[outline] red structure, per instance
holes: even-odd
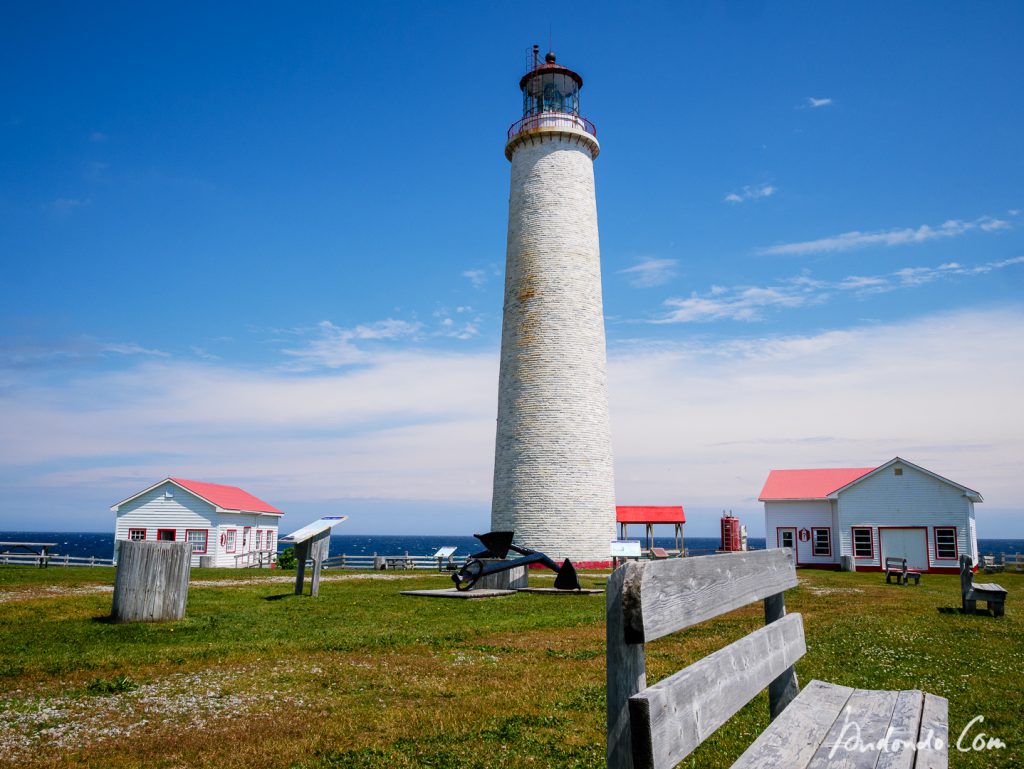
[[[658,524],[672,524],[674,529],[676,549],[681,556],[683,552],[683,525],[686,521],[684,510],[682,506],[616,506],[616,515],[620,539],[628,539],[628,525],[633,524],[642,524],[645,528],[647,549],[650,550],[653,540],[653,525]]]
[[[730,514],[723,514],[721,521],[721,550],[728,552],[740,551],[742,549],[741,540],[741,527],[739,519]]]

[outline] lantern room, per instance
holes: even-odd
[[[539,56],[539,47],[534,45],[529,65],[530,69],[519,81],[522,94],[522,117],[509,128],[508,137],[510,142],[521,134],[538,129],[581,131],[596,138],[596,128],[592,123],[580,115],[580,91],[584,82],[579,74],[557,63],[555,52],[548,52],[542,63]],[[596,142],[592,142],[595,157],[599,149]],[[511,145],[505,152],[510,157]]]

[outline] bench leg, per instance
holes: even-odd
[[[975,613],[976,609],[976,600],[967,600],[966,597],[963,601],[963,611],[970,613]]]
[[[989,605],[992,609],[994,617],[999,617],[1004,616],[1004,601],[997,601],[995,602],[989,602],[988,606]]]

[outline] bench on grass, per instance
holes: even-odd
[[[960,555],[960,567],[962,602],[963,611],[973,613],[976,609],[976,601],[981,600],[986,601],[987,608],[991,610],[995,617],[1004,616],[1004,607],[1007,590],[999,585],[992,583],[973,583],[973,560],[967,555]]]
[[[944,769],[948,766],[948,702],[943,698],[918,691],[866,691],[813,680],[800,692],[793,664],[806,652],[801,615],[786,615],[783,591],[798,586],[792,550],[788,548],[625,564],[613,572],[607,583],[607,766],[611,769],[669,769],[680,762],[767,686],[772,722],[733,765],[733,769],[806,769],[810,767],[890,767]],[[655,684],[647,686],[644,644],[759,600],[764,600],[765,626]]]
[[[885,558],[885,566],[886,584],[890,583],[891,577],[896,576],[896,584],[900,584],[907,585],[910,579],[914,579],[915,585],[919,585],[921,576],[920,572],[908,569],[906,558],[892,557]]]

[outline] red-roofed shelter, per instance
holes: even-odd
[[[193,566],[270,566],[275,560],[279,521],[282,511],[239,487],[173,477],[169,477],[111,506],[116,515],[115,542],[126,540],[189,541],[193,549]]]
[[[647,545],[649,551],[654,540],[653,527],[657,524],[668,524],[673,525],[676,544],[676,550],[678,554],[683,555],[683,525],[686,521],[684,510],[682,506],[616,506],[616,518],[619,528],[620,539],[628,539],[628,527],[631,523],[644,525]]]

